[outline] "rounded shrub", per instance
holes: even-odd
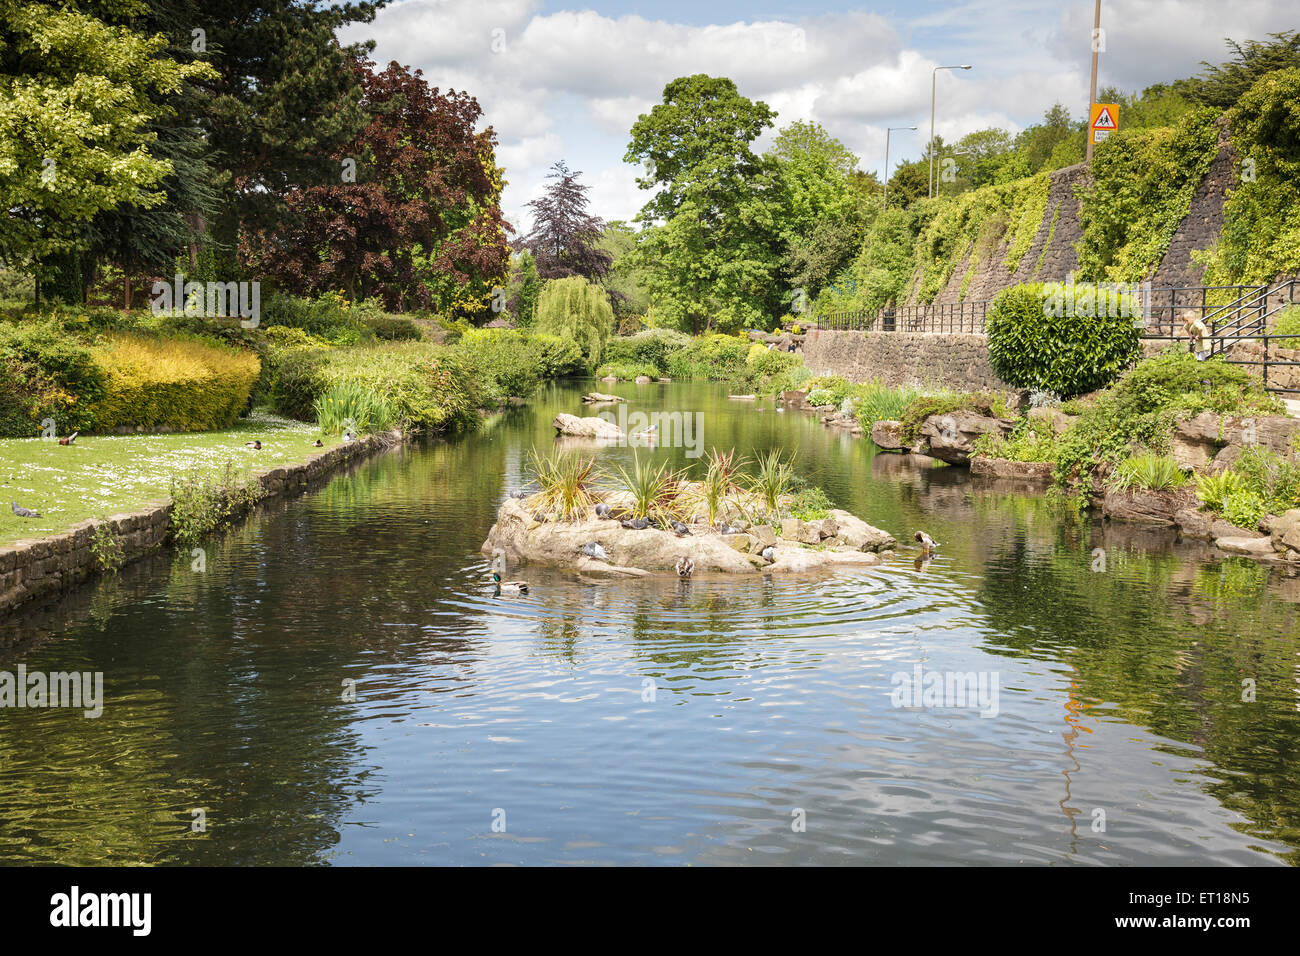
[[[1140,328],[1135,320],[1137,303],[1125,294],[1097,286],[1032,283],[1008,288],[995,297],[986,322],[989,357],[995,374],[1013,387],[1051,391],[1064,398],[1100,389],[1114,380],[1139,354]]]

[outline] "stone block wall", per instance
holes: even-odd
[[[804,362],[815,375],[838,375],[855,382],[879,381],[892,386],[913,385],[959,389],[1004,391],[1010,388],[995,375],[988,360],[987,339],[983,334],[880,332],[850,332],[815,330],[809,332],[803,348]]]

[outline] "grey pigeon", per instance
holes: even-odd
[[[762,558],[769,563],[775,562],[775,545],[769,545],[760,552]]]
[[[586,543],[582,548],[581,553],[591,558],[608,562],[609,556],[603,547],[596,541]]]
[[[691,531],[687,525],[680,521],[675,520],[671,522],[671,526],[675,534],[680,537],[683,536],[691,535]]]
[[[603,502],[595,504],[594,511],[598,518],[605,519],[610,517],[610,509],[609,505]]]
[[[528,491],[520,489],[510,493],[510,497],[516,499],[524,499],[530,496]]]
[[[626,520],[621,522],[622,527],[633,530],[644,530],[648,528],[650,523],[644,516]]]
[[[16,502],[11,502],[11,509],[14,514],[19,517],[30,518],[43,517],[40,513],[28,509],[17,505]]]

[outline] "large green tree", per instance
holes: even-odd
[[[637,180],[641,188],[659,190],[638,215],[639,222],[662,223],[642,233],[635,260],[644,270],[657,320],[696,332],[707,326],[731,330],[746,325],[765,325],[783,308],[780,278],[779,187],[773,162],[755,154],[750,146],[776,116],[766,104],[743,97],[730,79],[699,74],[673,80],[664,88],[663,101],[635,122],[625,160],[644,165],[647,174]]]

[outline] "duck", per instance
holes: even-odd
[[[529,593],[529,585],[523,581],[503,581],[499,572],[494,570],[492,577],[498,593],[525,594]]]
[[[657,437],[658,425],[652,425],[647,428],[639,432],[633,433],[632,438],[637,439],[653,440]]]
[[[254,441],[245,443],[246,446],[254,449],[255,450],[262,450],[262,444],[259,439]]]
[[[916,531],[914,535],[914,540],[920,543],[923,551],[927,553],[939,547],[939,544],[932,539],[925,531]]]
[[[344,443],[352,443],[358,440],[354,432],[350,430],[344,433],[343,440]]]
[[[694,564],[693,559],[688,556],[681,556],[674,567],[679,578],[686,579],[691,577],[694,569]]]
[[[11,501],[11,509],[14,515],[25,518],[38,518],[43,516],[40,513],[18,505],[16,502]]]
[[[623,520],[621,523],[622,527],[632,530],[646,530],[650,525],[649,519],[642,517],[635,517],[635,518]]]
[[[323,442],[319,438],[314,442],[313,447],[323,447]]]
[[[672,531],[679,537],[687,536],[692,534],[689,527],[681,521],[673,520],[671,523]]]
[[[594,559],[608,562],[610,558],[604,547],[597,542],[593,541],[584,545],[581,549],[581,553],[586,556]]]
[[[58,444],[61,446],[70,446],[74,444],[80,432],[75,432],[70,435],[58,439]]]

